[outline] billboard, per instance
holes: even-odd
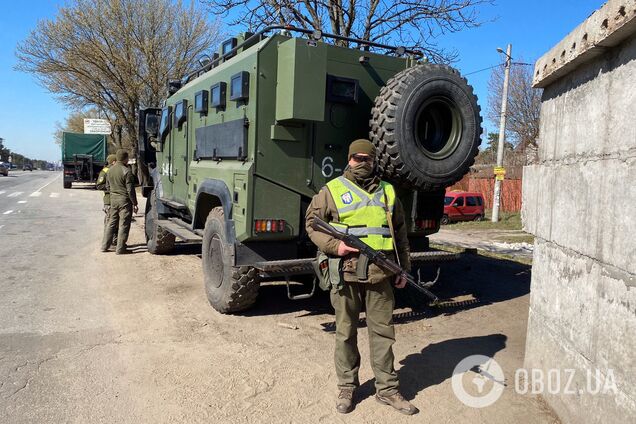
[[[104,119],[84,119],[84,134],[101,134],[110,135],[112,131],[111,126],[108,120]]]

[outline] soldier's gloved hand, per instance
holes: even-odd
[[[406,285],[407,281],[406,277],[402,274],[398,274],[400,275],[397,275],[394,283],[395,287],[399,289],[404,288]]]
[[[343,241],[340,241],[337,252],[338,256],[345,256],[351,253],[360,251],[358,249],[347,246]]]
[[[110,205],[104,205],[103,208],[103,212],[106,214],[108,214],[110,209]]]
[[[133,208],[133,212],[136,214],[138,211],[138,205],[134,205]]]

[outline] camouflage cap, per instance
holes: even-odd
[[[107,164],[109,164],[117,160],[117,158],[115,154],[112,154],[108,155],[106,160]]]
[[[119,149],[116,153],[116,160],[122,162],[128,159],[129,157],[128,151],[127,151],[123,149]]]
[[[348,158],[357,153],[366,154],[375,158],[376,154],[376,149],[374,145],[370,141],[366,139],[357,139],[351,143],[349,147]]]

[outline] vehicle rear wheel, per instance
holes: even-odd
[[[145,213],[145,231],[147,247],[148,252],[152,254],[165,254],[169,253],[174,249],[175,241],[175,235],[158,226],[158,214],[156,204],[156,197],[154,191],[151,191],[147,199]]]
[[[384,177],[400,186],[423,191],[429,191],[449,186],[463,177],[473,163],[480,143],[481,125],[480,109],[472,88],[455,70],[447,66],[426,63],[402,71],[389,80],[375,100],[370,121],[370,139],[378,149],[378,163]]]
[[[259,286],[259,277],[258,272],[255,268],[247,266],[233,267],[234,251],[234,246],[228,242],[224,213],[222,207],[215,207],[210,212],[206,221],[203,237],[202,254],[205,288],[208,300],[212,307],[219,312],[224,313],[238,312],[249,308],[256,302]]]
[[[449,215],[445,215],[447,214],[443,215],[440,221],[441,226],[442,225],[446,225],[450,224],[450,220],[448,216]]]
[[[63,188],[66,189],[70,189],[72,186],[72,182],[68,181],[69,182],[65,181],[63,183]]]
[[[479,214],[474,217],[474,221],[482,221],[484,218],[485,217],[481,214]]]

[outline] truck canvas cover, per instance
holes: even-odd
[[[74,161],[74,155],[93,155],[93,162],[106,162],[107,136],[100,134],[84,134],[64,132],[62,142],[62,158],[63,162],[70,162]]]

